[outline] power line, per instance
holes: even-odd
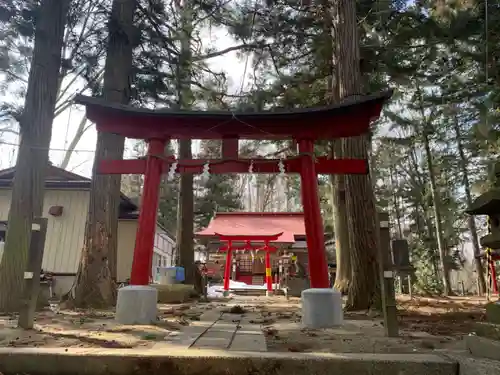
[[[52,148],[31,146],[29,147],[33,149],[44,150],[62,152],[67,152],[69,151],[77,153],[79,152],[82,153],[95,153],[95,150],[76,149],[58,148]],[[4,141],[0,141],[0,145],[6,145],[16,147],[20,147],[20,145],[16,143],[8,142]]]

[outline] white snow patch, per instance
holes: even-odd
[[[239,282],[231,280],[230,279],[229,288],[231,290],[267,290],[267,284],[259,285],[250,285],[243,282]],[[223,292],[224,290],[223,285],[212,285],[207,288],[207,296],[214,298],[219,298],[223,296]],[[276,284],[272,285],[273,290],[280,286]]]

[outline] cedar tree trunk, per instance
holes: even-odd
[[[193,174],[182,174],[180,180],[178,203],[178,219],[177,242],[180,266],[185,267],[186,284],[194,284],[195,280],[194,247],[194,207]],[[178,3],[178,10],[181,16],[181,23],[182,29],[180,35],[181,52],[179,59],[179,67],[177,76],[178,98],[179,107],[184,108],[190,108],[192,101],[192,92],[190,83],[192,74],[191,70],[192,60],[191,44],[193,28],[193,5],[191,1],[184,1],[182,4]],[[192,158],[191,139],[184,139],[179,141],[179,157],[188,159]]]
[[[377,214],[374,194],[369,175],[345,175],[345,182],[347,217],[347,224],[349,235],[349,245],[352,274],[352,278],[349,287],[347,307],[351,309],[369,309],[376,301],[380,301],[380,285],[378,259],[379,236]],[[334,25],[337,35],[339,94],[342,99],[351,96],[360,95],[362,90],[362,79],[360,69],[359,39],[357,27],[356,10],[356,2],[349,0],[337,0],[336,18],[334,18]],[[369,137],[364,136],[342,140],[342,148],[343,156],[349,158],[361,158],[368,159]]]
[[[33,217],[43,215],[44,184],[48,162],[48,157],[51,138],[53,115],[55,108],[61,62],[61,54],[66,20],[69,8],[69,0],[44,0],[38,8],[34,48],[24,108],[20,122],[20,143],[13,186],[4,253],[0,265],[0,311],[9,312],[19,311],[24,283],[24,273],[28,257],[31,235],[31,226]]]
[[[121,177],[117,175],[109,176],[97,174],[97,166],[102,159],[122,159],[124,149],[124,137],[119,135],[104,133],[98,133],[96,152],[93,169],[89,208],[85,231],[84,245],[77,275],[75,290],[75,306],[80,307],[89,307],[100,308],[113,306],[116,296],[117,233],[119,210]],[[109,32],[104,77],[103,97],[108,101],[126,104],[130,99],[130,82],[132,66],[132,55],[134,46],[135,32],[133,23],[136,6],[136,0],[114,0],[110,17],[108,23]]]

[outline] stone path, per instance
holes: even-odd
[[[243,314],[236,314],[223,312],[219,310],[212,310],[202,314],[199,321],[192,322],[190,326],[186,326],[182,331],[173,333],[166,338],[168,342],[179,345],[187,349],[213,349],[235,351],[258,352],[263,352],[267,351],[266,339],[259,324],[252,323],[258,316],[249,313]]]

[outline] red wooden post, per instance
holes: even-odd
[[[163,160],[157,155],[163,155],[165,146],[167,141],[162,139],[150,139],[149,144],[146,169],[144,181],[143,195],[140,210],[133,260],[130,283],[133,285],[148,285],[150,281],[150,277],[152,270],[152,261],[158,206],[159,194],[159,189],[163,165]]]
[[[230,239],[228,242],[226,253],[226,260],[224,274],[224,292],[228,292],[229,291],[230,277],[231,269],[232,261],[231,263],[232,249],[232,242]]]
[[[301,169],[300,173],[301,181],[301,191],[304,214],[309,264],[310,284],[311,288],[329,288],[329,281],[325,247],[324,240],[324,232],[319,200],[317,175],[313,156],[314,150],[314,140],[299,140],[299,152],[306,154],[301,157]]]
[[[272,273],[270,257],[270,252],[269,243],[266,241],[264,249],[265,249],[265,257],[266,277],[267,291],[268,293],[272,293]]]
[[[225,159],[236,159],[238,158],[239,148],[239,142],[237,137],[227,137],[223,139],[222,144],[222,158]]]

